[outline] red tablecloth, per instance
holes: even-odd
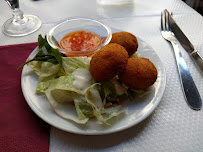
[[[25,62],[28,56],[33,50],[37,45],[37,43],[31,43],[27,44],[23,44],[4,46],[0,46],[0,68],[1,72],[0,77],[0,151],[3,152],[11,152],[9,151],[16,152],[45,152],[49,151],[49,125],[43,121],[36,115],[34,113],[30,108],[26,102],[22,93],[21,86],[21,71],[17,71],[18,66]]]

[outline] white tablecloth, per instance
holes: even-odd
[[[16,44],[20,43],[35,42],[39,34],[45,35],[50,29],[54,25],[60,20],[69,17],[89,17],[99,20],[112,27],[130,32],[141,38],[149,44],[154,49],[161,59],[165,68],[167,76],[167,83],[164,95],[159,105],[153,113],[145,120],[132,128],[113,134],[97,136],[90,136],[78,135],[70,133],[51,127],[50,136],[50,152],[54,152],[58,151],[63,152],[68,151],[75,152],[73,151],[110,152],[157,152],[203,152],[203,110],[199,111],[191,110],[186,103],[181,88],[176,64],[172,47],[167,41],[163,39],[160,33],[160,13],[166,8],[174,13],[174,18],[203,57],[203,19],[201,15],[185,4],[180,0],[134,0],[133,4],[119,6],[101,5],[97,4],[95,0],[76,0],[72,1],[58,0],[41,0],[37,1],[27,0],[20,0],[20,6],[22,10],[28,14],[34,14],[39,16],[43,23],[42,27],[36,32],[28,36],[16,38],[9,37],[0,32],[0,45]],[[203,77],[198,70],[185,50],[180,45],[180,49],[186,62],[203,100]],[[0,1],[0,22],[1,26],[7,19],[11,17],[11,11],[4,0]]]

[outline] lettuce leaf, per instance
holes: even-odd
[[[45,93],[52,108],[56,113],[57,114],[61,117],[65,119],[71,120],[79,124],[84,124],[90,119],[86,117],[82,117],[82,115],[78,116],[77,114],[76,107],[75,109],[74,105],[65,103],[60,103],[56,101],[53,97],[51,93],[51,89],[50,91],[49,89],[45,91]]]
[[[132,89],[132,92],[133,90],[136,94],[137,95],[140,97],[142,97],[150,93],[150,91],[145,90],[143,90],[139,89],[141,90],[136,89]]]
[[[79,119],[83,119],[92,117],[93,115],[93,110],[90,104],[88,103],[87,102],[84,96],[83,96],[78,95],[74,97],[74,102],[78,116]]]
[[[103,113],[108,114],[106,115],[111,115],[112,113],[119,112],[121,110],[122,106],[120,105],[113,104],[113,105],[103,109]]]
[[[66,90],[77,93],[80,93],[80,90],[74,88],[73,86],[73,82],[74,80],[72,76],[70,75],[65,75],[67,76],[62,76],[56,79],[50,80],[44,82],[40,82],[37,87],[36,92],[39,93],[44,93],[46,89],[47,90],[48,89],[53,90],[55,89]]]
[[[62,57],[62,62],[64,69],[66,73],[71,73],[77,69],[78,68],[89,68],[89,64],[90,63],[86,62],[86,58],[88,57]]]
[[[88,119],[94,116],[102,123],[110,125],[107,121],[114,117],[118,116],[127,109],[121,110],[121,106],[112,106],[104,109],[104,105],[102,102],[101,96],[97,88],[102,88],[103,92],[105,96],[105,99],[109,100],[117,98],[117,94],[116,92],[115,85],[110,81],[99,83],[94,83],[94,81],[91,81],[90,86],[86,89],[84,97],[81,94],[83,90],[81,89],[74,88],[73,83],[75,79],[74,78],[72,73],[79,68],[84,68],[89,69],[89,61],[87,57],[62,57],[63,70],[59,64],[54,64],[50,62],[46,62],[34,61],[29,63],[29,65],[36,73],[39,77],[38,85],[36,91],[38,93],[45,93],[54,111],[60,116],[65,119],[68,119],[80,124],[87,123]],[[72,103],[73,101],[74,105]]]
[[[107,118],[105,120],[106,122],[113,118],[114,117],[116,117],[125,112],[127,112],[125,111],[129,108],[126,108],[120,111],[111,113],[111,115]],[[109,123],[108,122],[108,124],[109,124]]]
[[[57,102],[64,103],[69,103],[74,101],[74,97],[77,93],[72,91],[66,90],[57,89],[53,89],[52,91],[51,89],[51,93],[53,97]]]
[[[103,105],[104,105],[107,103],[105,102],[116,98],[117,94],[116,95],[116,90],[114,84],[110,81],[103,81],[105,82],[101,82],[101,86],[102,92],[104,95]]]
[[[73,100],[74,100],[74,105],[64,102],[60,102],[55,99],[53,95],[53,91],[55,90],[47,89],[45,92],[46,95],[51,106],[56,113],[61,117],[65,119],[71,120],[79,124],[85,124],[89,119],[90,118],[94,116],[102,123],[109,125],[110,125],[107,121],[114,117],[115,117],[126,111],[126,109],[125,109],[121,111],[120,112],[121,106],[113,106],[105,109],[103,108],[99,108],[95,105],[92,97],[93,93],[92,94],[91,89],[94,89],[95,86],[99,84],[96,83],[92,85],[87,89],[85,96],[82,96],[78,94],[73,94],[71,95]],[[106,114],[108,115],[106,119],[104,117],[102,114]],[[57,94],[58,93],[61,91],[63,92],[64,90],[57,90]],[[64,93],[59,93],[62,94]]]
[[[97,85],[99,84],[97,83],[96,83],[92,85],[86,90],[85,96],[87,103],[89,103],[91,106],[93,110],[93,115],[102,123],[106,123],[103,116],[102,115],[102,114],[100,110],[93,102],[91,96],[92,98],[92,94],[90,90],[96,86]]]
[[[37,89],[36,91],[37,93],[44,92],[44,90],[48,89],[48,85],[45,85],[47,86],[42,88],[47,88],[42,91],[41,92],[38,88],[41,88],[41,82],[46,82],[46,81],[55,79],[57,77],[60,70],[60,65],[58,64],[54,64],[50,62],[32,61],[34,62],[31,62],[27,65],[30,66],[32,68],[39,77],[38,78],[38,84]]]
[[[41,66],[43,62],[39,61],[33,61],[27,64],[27,65],[34,70],[35,73],[39,76],[41,73]]]
[[[89,68],[89,62],[87,61],[87,57],[62,57],[62,61],[63,67],[64,69],[61,68],[60,64],[54,64],[50,62],[33,61],[27,64],[35,71],[35,73],[39,76],[38,85],[36,91],[38,93],[44,93],[45,90],[49,88],[49,87],[59,83],[58,77],[63,76],[67,77],[70,80],[65,81],[61,81],[61,77],[60,80],[63,84],[64,83],[68,82],[66,87],[70,84],[72,88],[72,80],[73,80],[69,75],[78,68]],[[65,71],[66,73],[63,72]]]
[[[109,125],[110,125],[107,121],[114,117],[115,117],[121,114],[122,113],[124,113],[127,109],[127,108],[121,111],[119,111],[120,107],[112,107],[108,109],[105,110],[102,106],[102,108],[98,108],[94,103],[91,97],[92,97],[91,89],[92,89],[97,85],[100,83],[96,83],[92,85],[87,89],[87,90],[85,94],[85,97],[87,101],[92,107],[93,111],[93,115],[102,123]],[[102,114],[111,114],[106,118],[106,120]]]

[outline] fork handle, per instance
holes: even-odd
[[[184,60],[176,42],[173,41],[171,42],[174,49],[176,59],[179,73],[181,83],[185,98],[188,104],[192,109],[196,110],[200,110],[202,105],[202,101],[199,93],[191,75],[187,66]]]

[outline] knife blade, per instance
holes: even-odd
[[[190,55],[194,62],[202,73],[203,75],[203,59],[199,53],[194,47],[190,41],[183,32],[177,24],[173,18],[170,14],[171,13],[168,13],[170,18],[170,23],[171,29],[182,46],[188,53]]]

